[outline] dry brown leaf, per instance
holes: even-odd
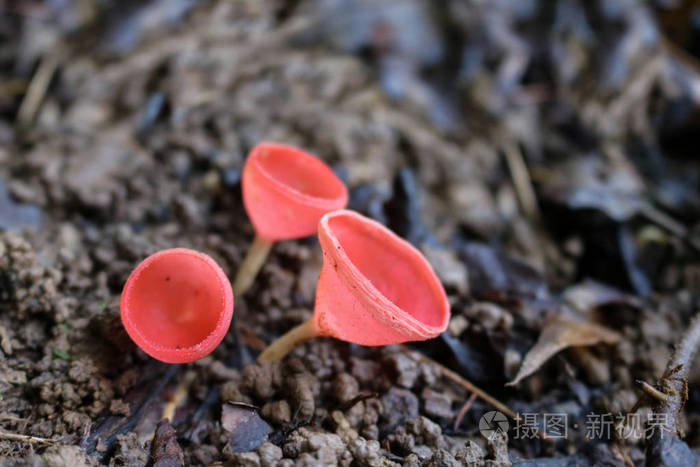
[[[527,354],[516,376],[507,386],[515,385],[523,379],[536,371],[555,354],[568,347],[588,346],[600,343],[614,344],[620,341],[622,336],[618,333],[600,325],[577,320],[568,316],[557,314],[548,319],[535,346]]]

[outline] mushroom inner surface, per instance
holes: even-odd
[[[259,156],[260,164],[267,173],[276,180],[303,194],[318,198],[333,199],[343,195],[343,184],[325,163],[313,156],[295,148],[279,147],[263,147]]]
[[[130,318],[137,328],[146,339],[157,345],[175,349],[191,347],[203,341],[215,328],[224,306],[224,296],[219,278],[213,269],[204,259],[185,253],[166,255],[156,258],[141,271],[128,296]]]
[[[419,254],[385,232],[370,227],[351,217],[336,216],[329,219],[328,226],[353,264],[386,298],[424,324],[432,326],[440,326],[443,322],[442,309],[444,305],[440,294],[436,289],[432,271],[428,269]]]

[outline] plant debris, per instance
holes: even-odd
[[[599,343],[612,344],[618,343],[622,338],[620,334],[597,324],[583,322],[567,316],[558,314],[548,319],[534,347],[528,351],[516,376],[508,385],[516,385],[522,380],[536,371],[555,354],[569,347],[578,347],[594,345]]]
[[[700,164],[697,157],[700,96],[700,46],[696,6],[691,1],[532,1],[421,0],[175,1],[110,2],[23,0],[7,2],[0,19],[0,435],[0,465],[146,465],[157,445],[171,462],[187,465],[631,465],[693,465],[700,442],[700,366],[689,358],[677,363],[674,350],[700,308]],[[446,331],[438,338],[408,346],[365,347],[331,339],[310,340],[276,363],[254,361],[264,346],[311,317],[323,256],[315,237],[279,242],[270,252],[248,294],[236,297],[235,325],[208,357],[181,365],[162,365],[134,346],[119,321],[119,298],[130,272],[144,258],[162,249],[180,247],[205,251],[233,278],[255,233],[243,206],[241,180],[247,154],[262,140],[302,147],[322,159],[348,188],[349,207],[401,234],[428,258],[444,286],[452,314]],[[479,428],[482,416],[498,410],[508,424],[507,436],[484,436]],[[660,445],[650,434],[671,414],[673,435]]]

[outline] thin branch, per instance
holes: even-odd
[[[437,367],[443,375],[465,389],[478,397],[512,419],[521,424],[526,425],[535,432],[540,439],[547,441],[552,441],[552,438],[542,431],[537,427],[526,424],[523,418],[504,404],[460,375],[425,355],[419,352],[413,350],[404,344],[400,344],[399,347],[410,356],[417,360]]]
[[[32,444],[53,444],[56,442],[54,440],[46,438],[37,437],[29,435],[24,435],[12,433],[0,432],[0,440],[4,440],[20,442]]]
[[[17,114],[17,121],[20,126],[26,126],[32,122],[43,100],[52,78],[56,70],[62,59],[62,52],[60,48],[51,52],[42,59],[38,68],[31,81]]]
[[[534,190],[529,172],[522,153],[517,143],[507,138],[503,144],[503,151],[513,182],[520,204],[525,214],[535,225],[539,224],[540,216],[536,195]]]
[[[196,379],[197,375],[194,370],[188,370],[183,378],[178,385],[174,392],[172,397],[168,403],[166,403],[161,415],[161,419],[168,419],[172,422],[174,419],[175,411],[182,403],[190,392],[190,389]]]
[[[433,365],[440,369],[443,375],[453,381],[466,390],[475,394],[480,398],[509,417],[514,420],[519,420],[520,418],[517,414],[505,405],[460,375],[428,357],[411,349],[402,343],[399,347],[415,359]]]
[[[637,381],[643,391],[648,395],[652,397],[657,400],[666,401],[669,399],[669,396],[648,383],[641,381]]]
[[[472,393],[468,399],[462,407],[459,412],[454,422],[453,427],[453,431],[457,431],[464,417],[473,404],[477,397],[476,393]]]
[[[657,388],[666,395],[666,399],[657,399],[654,409],[655,417],[655,427],[647,452],[647,465],[658,465],[664,455],[671,447],[672,443],[677,440],[680,432],[679,425],[679,415],[688,397],[688,374],[692,365],[692,361],[700,346],[700,313],[698,313],[691,322],[667,365],[666,371],[659,381]]]

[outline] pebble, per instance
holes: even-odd
[[[286,400],[278,400],[280,401],[269,402],[264,405],[261,410],[261,413],[264,418],[278,425],[283,425],[289,423],[291,420],[291,410],[289,404]]]
[[[386,358],[386,362],[394,371],[396,375],[396,385],[409,389],[414,386],[420,374],[420,370],[417,361],[402,353],[394,353]]]
[[[454,415],[451,408],[451,399],[446,394],[434,391],[426,387],[422,392],[421,397],[423,400],[423,411],[429,416],[440,418],[452,418]]]
[[[392,387],[381,399],[383,407],[383,415],[380,417],[381,421],[380,429],[384,431],[388,431],[399,425],[403,425],[406,420],[417,417],[419,413],[419,401],[417,397],[413,392],[403,389]]]

